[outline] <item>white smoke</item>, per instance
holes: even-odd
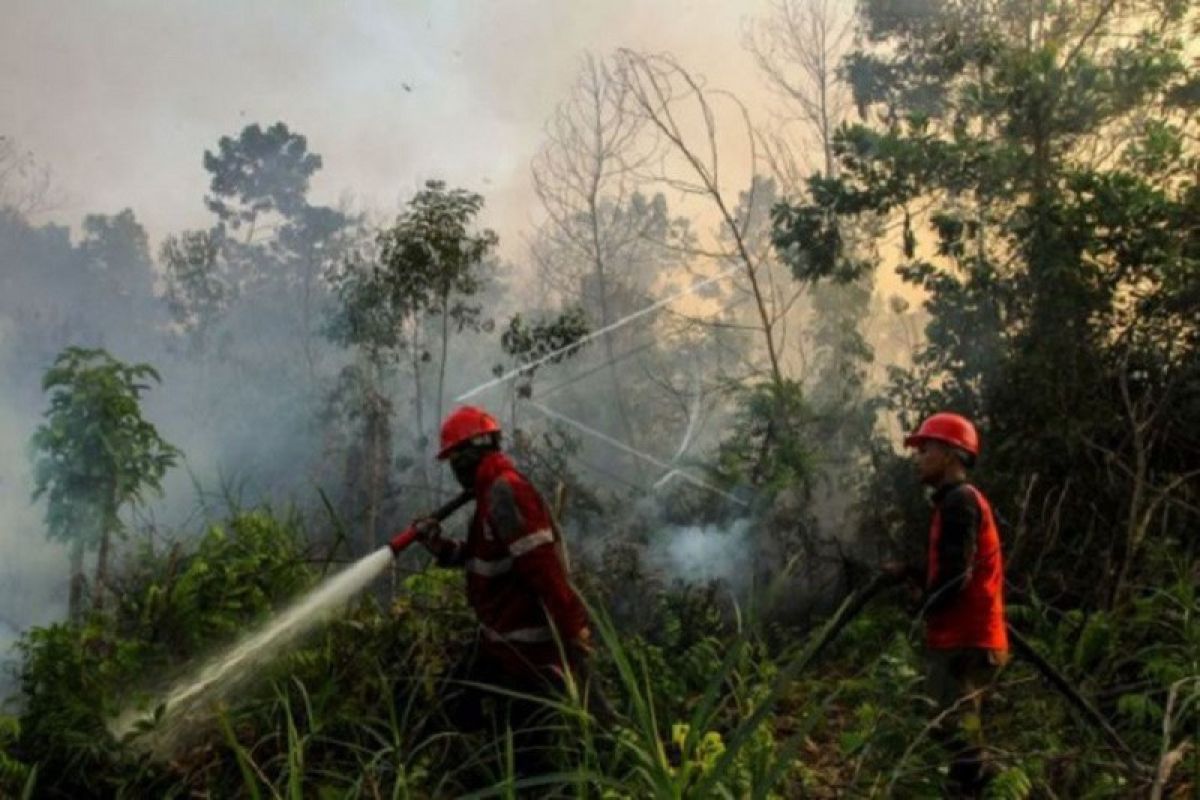
[[[672,577],[687,583],[702,583],[710,581],[721,581],[737,587],[746,580],[753,562],[753,547],[749,536],[751,519],[741,518],[727,525],[687,526],[673,526],[661,530],[653,537],[646,551],[648,564]]]
[[[0,392],[0,551],[4,556],[0,561],[0,701],[8,698],[14,689],[13,672],[14,646],[21,633],[32,626],[47,624],[65,615],[69,566],[65,546],[46,540],[41,518],[41,509],[32,502],[33,478],[26,445],[38,422],[37,416],[8,403],[8,394]],[[4,371],[11,349],[13,321],[0,314],[0,375]]]

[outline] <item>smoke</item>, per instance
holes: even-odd
[[[647,563],[673,578],[688,583],[724,582],[735,588],[741,588],[747,581],[753,561],[754,549],[750,534],[752,520],[742,517],[727,525],[673,526],[662,529],[655,533],[646,551]]]
[[[181,538],[226,510],[226,501],[319,507],[318,489],[334,500],[350,493],[355,476],[354,420],[329,418],[329,399],[353,354],[319,335],[326,295],[302,318],[299,294],[271,290],[229,312],[204,352],[196,353],[173,330],[162,298],[163,268],[150,241],[215,222],[204,211],[201,153],[251,122],[287,121],[325,159],[307,203],[350,187],[382,220],[428,176],[486,194],[483,223],[500,229],[502,256],[516,262],[539,212],[527,168],[545,138],[544,124],[570,89],[582,51],[609,52],[618,45],[672,51],[687,65],[715,76],[752,106],[764,96],[752,61],[738,48],[737,23],[755,10],[704,0],[675,8],[622,3],[568,11],[529,1],[490,10],[444,5],[413,11],[380,6],[362,15],[258,9],[254,25],[193,1],[167,12],[141,9],[144,24],[133,26],[109,9],[83,11],[54,4],[18,9],[7,31],[53,30],[61,45],[47,49],[43,37],[7,37],[14,68],[0,77],[0,93],[21,108],[57,108],[49,117],[14,114],[17,138],[36,143],[67,189],[89,205],[52,209],[52,217],[86,234],[0,210],[0,648],[15,632],[61,618],[66,604],[66,548],[46,540],[41,505],[34,506],[27,445],[45,407],[40,378],[64,345],[103,346],[119,359],[153,364],[164,378],[145,395],[144,414],[186,459],[163,480],[164,495],[143,511],[158,535]],[[605,527],[627,510],[620,501],[648,490],[658,498],[727,437],[730,403],[723,382],[754,360],[741,335],[685,325],[679,316],[716,305],[690,302],[645,317],[598,341],[561,363],[541,365],[533,382],[532,399],[673,467],[668,471],[576,430],[574,449],[564,447],[542,487],[549,495],[566,472],[603,500]],[[457,333],[449,354],[445,408],[429,398],[437,364],[428,364],[421,398],[404,364],[396,364],[383,387],[392,405],[394,491],[383,524],[426,510],[439,498],[419,488],[422,472],[436,480],[436,423],[454,398],[515,365],[499,351],[497,333]],[[640,515],[651,565],[676,579],[741,583],[754,567],[750,519],[699,527],[667,524],[713,517],[685,512]],[[647,306],[687,279],[682,259],[649,252],[639,246],[627,272],[636,279],[609,298],[612,318]],[[537,441],[553,427],[506,382],[473,397]],[[478,303],[501,326],[520,298],[534,297],[528,264],[508,265]],[[661,200],[664,226],[685,212],[675,191],[646,202],[645,222]],[[82,210],[117,210],[128,203],[138,216],[114,214],[89,227]],[[570,285],[567,300],[595,304],[596,287]],[[210,41],[230,41],[237,58],[212,60]],[[352,531],[361,521],[352,502],[338,505]],[[583,520],[567,519],[581,541],[591,536]],[[523,302],[526,317],[560,310]],[[711,233],[711,221],[695,216],[693,233]],[[714,52],[729,53],[725,64],[709,64]],[[672,24],[685,13],[700,26]],[[698,497],[716,493],[689,486]]]
[[[8,393],[0,392],[0,553],[4,554],[0,561],[0,699],[9,696],[14,688],[14,646],[21,632],[30,626],[47,624],[61,617],[66,610],[67,560],[65,547],[46,540],[38,507],[31,502],[33,483],[27,451],[28,434],[36,425],[36,416],[12,404]],[[11,361],[14,325],[12,320],[0,315],[0,375]]]

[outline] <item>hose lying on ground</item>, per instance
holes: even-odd
[[[1006,627],[1015,652],[1030,664],[1091,723],[1096,727],[1133,770],[1142,772],[1147,768],[1138,761],[1135,754],[1109,722],[1089,701],[1080,694],[1062,674],[1040,654],[1028,640],[1015,629],[1011,623],[1007,623]],[[840,632],[862,612],[869,602],[885,590],[902,582],[903,578],[886,573],[878,573],[869,582],[852,593],[851,598],[845,602],[819,636],[807,660],[810,664]]]

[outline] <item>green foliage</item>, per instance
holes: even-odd
[[[61,624],[31,630],[19,644],[23,657],[20,675],[23,709],[19,741],[20,753],[36,753],[44,786],[71,787],[92,797],[128,780],[131,787],[158,780],[158,772],[138,752],[120,746],[109,731],[107,722],[155,686],[147,681],[163,678],[216,645],[236,639],[249,623],[259,620],[310,583],[312,574],[302,557],[302,543],[295,521],[281,521],[260,510],[232,517],[226,525],[214,526],[201,537],[194,552],[184,556],[175,548],[164,554],[140,552],[117,582],[117,604],[112,614],[92,616],[79,625]]]
[[[528,323],[520,313],[514,315],[501,335],[501,350],[520,365],[530,364],[555,354],[544,363],[558,363],[577,354],[581,347],[571,347],[588,334],[589,328],[583,308],[577,307],[566,310],[553,319]],[[528,385],[536,371],[536,367],[522,372],[523,385]],[[493,374],[500,375],[506,371],[505,365],[496,365],[493,369]]]
[[[311,573],[302,560],[304,551],[298,521],[282,521],[264,511],[253,511],[236,515],[223,525],[214,525],[201,537],[193,553],[182,557],[176,549],[167,556],[167,571],[161,572],[162,558],[146,552],[129,567],[137,592],[123,592],[120,612],[127,625],[135,625],[139,635],[161,645],[178,659],[198,655],[206,644],[235,637],[243,629],[246,619],[261,619],[283,599],[296,595],[311,579]]]
[[[482,209],[484,201],[481,195],[460,189],[447,189],[443,181],[427,181],[424,189],[410,199],[406,212],[379,237],[380,263],[390,276],[388,287],[394,301],[416,312],[430,310],[449,317],[459,330],[479,324],[480,307],[469,305],[466,301],[482,289],[480,267],[498,244],[498,236],[488,228],[478,232],[472,231],[472,224]],[[458,298],[452,305],[451,297]]]
[[[13,755],[12,751],[20,738],[20,724],[18,718],[3,714],[0,718],[0,791],[6,796],[16,796],[36,777],[35,768]]]
[[[987,788],[985,797],[991,800],[1024,800],[1033,795],[1034,786],[1028,775],[1018,765],[1004,770],[994,778]]]
[[[285,123],[278,122],[264,130],[258,123],[246,126],[236,139],[225,136],[219,139],[217,153],[205,151],[203,166],[211,175],[210,194],[206,199],[206,205],[224,223],[236,230],[243,225],[253,225],[259,216],[273,211],[290,216],[305,208],[309,179],[322,165],[321,156],[307,152],[307,138],[291,131]]]
[[[716,472],[730,485],[752,485],[770,496],[784,488],[806,490],[814,477],[814,448],[807,434],[812,421],[812,411],[799,384],[789,380],[780,385],[773,383],[762,383],[742,391],[739,398],[739,407],[729,435],[721,445],[716,464]]]
[[[470,301],[483,287],[481,267],[499,241],[492,230],[473,232],[472,224],[484,205],[482,196],[459,189],[447,189],[442,181],[428,181],[425,188],[412,198],[394,225],[377,233],[375,254],[356,253],[340,270],[330,275],[341,305],[331,319],[327,331],[334,341],[350,346],[368,348],[383,353],[414,345],[411,325],[426,315],[442,315],[460,330],[481,326],[480,307]]]
[[[94,549],[102,536],[120,528],[119,512],[126,504],[143,502],[147,490],[159,491],[162,476],[178,459],[178,451],[159,437],[156,427],[142,418],[140,405],[143,394],[149,389],[148,380],[159,381],[158,373],[147,364],[125,365],[102,350],[71,347],[62,352],[43,378],[43,390],[51,394],[45,422],[32,437],[31,446],[36,455],[34,499],[47,496],[46,520],[50,537]]]
[[[813,177],[803,201],[776,207],[774,244],[798,278],[846,281],[871,268],[847,242],[841,227],[884,216],[901,226],[898,274],[925,293],[930,320],[913,368],[895,375],[888,399],[906,427],[933,410],[952,409],[973,417],[985,433],[979,479],[998,509],[1055,508],[1056,518],[1037,520],[1041,529],[1063,525],[1064,532],[1036,562],[1094,607],[1111,608],[1128,599],[1129,580],[1152,527],[1161,542],[1184,542],[1195,513],[1168,514],[1162,504],[1167,493],[1195,507],[1196,481],[1179,456],[1196,460],[1198,378],[1194,288],[1200,266],[1193,233],[1200,214],[1196,177],[1198,119],[1165,103],[1195,79],[1184,45],[1196,13],[1173,5],[1139,4],[1136,12],[1083,4],[1054,4],[1046,9],[1047,26],[1030,33],[1022,8],[1012,5],[870,2],[859,7],[866,38],[845,64],[862,120],[837,132],[838,175]],[[1086,541],[1106,542],[1104,557],[1092,557]],[[1102,564],[1116,564],[1114,575],[1104,575]],[[1079,487],[1106,487],[1100,496]]]
[[[454,731],[439,717],[449,671],[466,652],[474,624],[460,572],[433,570],[408,574],[389,608],[365,597],[257,674],[227,705],[216,727],[198,727],[169,764],[153,764],[130,742],[115,742],[105,723],[132,702],[144,702],[156,676],[164,679],[231,640],[309,585],[317,575],[307,564],[300,521],[256,509],[213,526],[189,550],[141,551],[122,573],[114,613],[30,632],[22,644],[23,712],[19,723],[0,720],[0,770],[11,794],[33,778],[45,796],[154,795],[358,796],[375,791],[398,796],[495,796],[534,785],[512,776],[503,733]],[[939,796],[944,753],[929,735],[914,628],[897,608],[881,603],[849,625],[820,662],[812,663],[806,648],[814,633],[738,625],[716,591],[676,587],[642,594],[647,622],[639,635],[618,630],[601,607],[591,611],[599,643],[589,690],[604,690],[615,715],[602,722],[583,710],[577,693],[548,699],[556,773],[544,779],[574,796],[625,798],[726,796],[776,798],[837,793],[852,796]],[[1113,703],[1113,721],[1147,759],[1157,752],[1164,702],[1160,682],[1196,669],[1196,590],[1178,574],[1179,580],[1139,597],[1139,616],[1043,617],[1044,605],[1015,607],[1013,617],[1043,651],[1091,692],[1128,680],[1127,672],[1147,663],[1128,654],[1149,652],[1155,681]],[[1018,662],[1007,669],[984,722],[987,739],[999,748],[1001,773],[989,791],[996,797],[1036,797],[1049,785],[1058,796],[1119,796],[1135,784],[1096,736],[1078,726],[1068,706]],[[1174,709],[1181,732],[1195,724],[1197,703],[1182,696]],[[607,585],[603,575],[590,575],[585,582]]]

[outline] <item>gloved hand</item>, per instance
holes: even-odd
[[[881,566],[881,570],[899,582],[904,584],[906,599],[905,605],[909,613],[917,613],[920,608],[923,591],[923,572],[918,566],[901,561],[886,561]]]
[[[443,538],[440,524],[438,520],[431,517],[419,519],[413,522],[412,527],[417,531],[417,539],[433,556],[437,557],[446,552],[447,548],[451,546],[450,542]]]
[[[424,517],[416,520],[412,523],[412,527],[417,531],[418,539],[425,543],[431,539],[441,538],[441,529],[439,521],[433,517]]]
[[[585,660],[590,658],[594,649],[592,643],[590,628],[584,627],[579,632],[576,637],[567,642],[567,650],[568,656]]]

